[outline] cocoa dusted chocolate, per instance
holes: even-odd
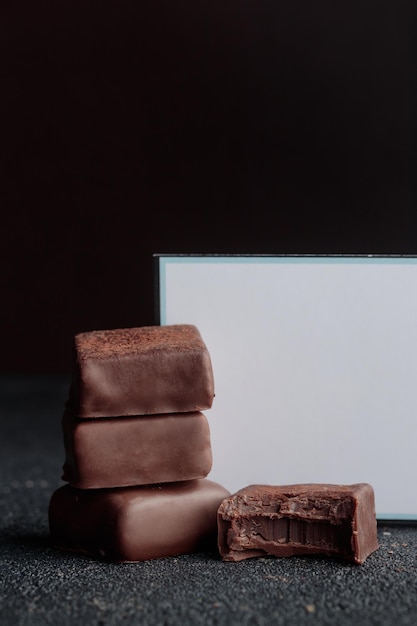
[[[158,485],[102,490],[85,490],[66,485],[56,490],[52,495],[49,506],[49,525],[52,542],[55,547],[101,559],[118,562],[141,561],[197,552],[217,550],[217,511],[222,500],[230,494],[224,487],[207,479]]]
[[[62,421],[66,457],[63,469],[62,479],[79,488],[106,488],[180,481],[206,477],[212,466],[212,455],[209,424],[204,414],[200,412],[155,415],[149,416],[85,419],[77,418],[70,409],[66,409]]]
[[[285,486],[251,485],[224,500],[218,509],[218,547],[223,561],[239,561],[248,558],[269,555],[284,557],[295,555],[324,555],[338,558],[358,564],[363,563],[370,554],[378,549],[377,528],[373,488],[367,483],[350,485],[314,484],[302,484]]]
[[[189,324],[174,325],[91,331],[78,334],[75,338],[75,363],[69,403],[79,417],[88,418],[199,411],[211,408],[214,396],[214,383],[211,359],[207,348],[197,328]]]

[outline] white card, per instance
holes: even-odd
[[[232,492],[253,483],[282,484],[313,482],[348,484],[366,481],[374,486],[378,519],[417,519],[417,491],[415,479],[415,459],[417,442],[417,257],[339,256],[182,256],[156,255],[159,276],[158,307],[161,324],[192,323],[198,327],[212,357],[216,392],[213,407],[205,412],[210,424],[214,464],[209,478],[221,483]]]

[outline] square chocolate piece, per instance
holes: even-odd
[[[196,412],[127,417],[84,419],[75,417],[70,410],[66,408],[63,418],[64,445],[66,454],[62,479],[79,488],[107,488],[180,481],[206,477],[212,466],[212,455],[209,425],[204,413]]]
[[[220,485],[207,479],[159,485],[105,490],[85,490],[66,485],[56,490],[52,495],[49,506],[49,524],[52,543],[58,548],[106,560],[119,562],[140,561],[209,550],[217,551],[217,510],[223,499],[229,495],[228,491]]]
[[[218,509],[218,544],[222,559],[226,561],[238,561],[253,557],[269,555],[284,557],[295,555],[327,555],[360,564],[378,548],[377,529],[373,488],[368,483],[350,485],[314,484],[303,484],[284,486],[254,485],[246,487],[226,499]]]
[[[78,334],[75,338],[75,349],[74,370],[69,403],[79,417],[85,418],[126,416],[133,415],[199,411],[211,408],[214,396],[214,381],[210,355],[197,328],[192,325],[181,324],[175,325],[92,331]]]

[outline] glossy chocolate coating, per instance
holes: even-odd
[[[198,411],[211,408],[214,396],[214,381],[210,355],[197,328],[192,325],[181,325],[160,326],[94,331],[78,334],[75,338],[75,358],[73,379],[69,403],[79,417],[88,418]]]
[[[305,554],[320,554],[336,557],[359,564],[378,548],[377,529],[373,488],[367,483],[351,485],[305,484],[284,486],[250,485],[224,500],[218,510],[218,543],[222,560],[237,561],[266,554],[281,557]]]
[[[212,466],[212,456],[209,425],[204,413],[197,412],[116,418],[79,419],[67,408],[63,417],[64,444],[66,455],[62,479],[79,488],[106,488],[180,481],[206,477]]]
[[[217,550],[217,510],[223,499],[229,495],[228,491],[220,485],[207,479],[159,485],[105,490],[82,490],[66,485],[55,491],[51,498],[49,508],[49,526],[53,544],[60,549],[72,551],[111,561],[139,561],[209,550]]]

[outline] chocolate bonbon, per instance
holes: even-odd
[[[153,559],[208,550],[216,550],[217,530],[217,511],[222,500],[231,494],[220,485],[207,479],[158,485],[102,490],[85,490],[66,485],[55,491],[51,498],[49,508],[49,522],[51,538],[55,547],[111,561],[123,562]]]
[[[69,395],[62,418],[65,458],[62,479],[68,483],[54,492],[50,500],[49,511],[50,534],[55,547],[112,561],[140,561],[217,548],[217,511],[220,504],[230,493],[220,485],[205,478],[213,466],[209,425],[201,410],[211,408],[214,396],[214,383],[210,356],[197,328],[189,324],[175,325],[95,331],[79,334],[75,337],[73,371]]]
[[[244,488],[223,501],[218,512],[218,545],[222,559],[226,561],[238,561],[256,556],[273,555],[279,557],[307,554],[320,554],[339,558],[359,564],[364,562],[368,556],[378,548],[376,515],[373,489],[369,484],[362,483],[353,485],[305,484],[283,486],[253,485]]]
[[[68,408],[64,413],[63,420],[64,445],[66,454],[62,478],[74,486],[82,488],[105,488],[179,481],[206,477],[212,467],[212,456],[209,425],[204,414],[200,412],[117,418],[78,419]]]
[[[90,331],[76,335],[73,379],[69,404],[79,417],[88,418],[199,411],[211,408],[214,396],[214,382],[210,355],[198,329],[192,324],[179,324],[174,325]]]

